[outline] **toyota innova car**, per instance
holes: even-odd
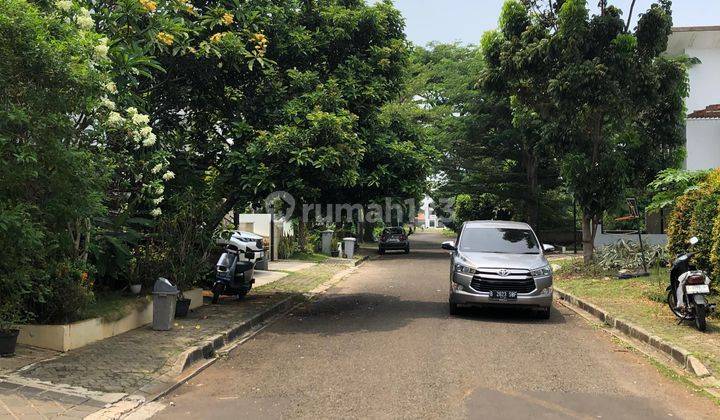
[[[473,221],[464,223],[456,241],[449,241],[442,244],[442,248],[452,252],[451,263],[449,309],[451,314],[456,314],[461,306],[508,306],[530,308],[536,310],[540,318],[549,319],[553,296],[552,280],[553,276],[552,269],[544,254],[555,249],[549,245],[541,245],[535,233],[528,224],[516,222],[492,221]]]

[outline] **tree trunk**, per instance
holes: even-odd
[[[587,214],[583,214],[582,221],[582,233],[583,253],[584,263],[588,264],[592,263],[594,256],[594,248],[595,250],[594,242],[599,224],[599,218]]]
[[[537,172],[538,168],[538,159],[536,155],[526,149],[523,153],[523,165],[525,169],[526,181],[528,195],[525,206],[527,223],[531,225],[534,229],[538,229],[539,217],[539,184]]]
[[[302,216],[298,220],[298,236],[297,234],[298,245],[300,252],[307,252],[307,227],[306,222]]]

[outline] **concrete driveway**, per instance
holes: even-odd
[[[411,237],[413,241],[411,254],[388,254],[364,264],[355,274],[328,291],[327,295],[278,321],[161,402],[168,406],[156,416],[169,419],[188,418],[450,418],[519,419],[568,418],[596,419],[675,418],[718,418],[720,411],[711,401],[693,395],[688,388],[663,376],[646,359],[614,343],[609,336],[562,306],[556,305],[548,321],[535,320],[532,313],[501,310],[472,310],[460,317],[449,317],[447,307],[449,261],[447,254],[438,247],[445,238],[437,234],[417,233]]]

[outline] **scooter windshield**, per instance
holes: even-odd
[[[236,256],[233,254],[228,252],[224,252],[220,257],[216,265],[219,266],[228,268],[232,267],[233,263],[235,262]]]

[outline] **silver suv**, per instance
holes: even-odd
[[[541,245],[531,227],[525,223],[496,221],[473,221],[464,223],[456,242],[449,241],[442,244],[442,248],[452,252],[451,263],[449,308],[452,315],[457,314],[461,305],[491,306],[498,305],[510,305],[537,309],[539,318],[549,319],[553,296],[552,277],[552,269],[543,253],[555,251],[553,246]]]

